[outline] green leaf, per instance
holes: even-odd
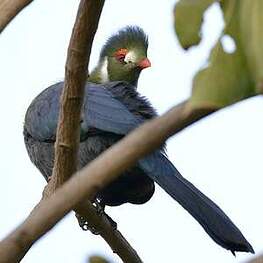
[[[192,46],[199,44],[201,38],[200,29],[202,24],[204,11],[216,0],[180,0],[176,5],[174,11],[175,30],[181,45],[185,50]]]
[[[190,100],[195,106],[199,107],[204,105],[212,106],[216,108],[220,108],[228,105],[250,96],[254,95],[254,86],[248,72],[246,62],[238,49],[234,54],[226,54],[220,42],[219,42],[212,51],[210,55],[210,61],[208,67],[199,71],[195,77],[193,83],[192,95]]]
[[[243,0],[240,9],[240,17],[241,15],[240,24],[240,31],[241,39],[244,49],[245,56],[246,56],[250,72],[251,72],[251,76],[254,80],[256,84],[256,92],[263,94],[263,1],[261,0],[245,1]]]

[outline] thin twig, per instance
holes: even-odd
[[[23,9],[33,1],[34,0],[0,0],[0,33],[1,33],[13,18]]]
[[[168,137],[193,123],[214,111],[216,109],[196,109],[192,108],[190,103],[185,102],[176,106],[162,116],[150,121],[133,131],[122,140],[104,152],[97,158],[88,165],[74,175],[48,198],[41,201],[39,205],[21,225],[3,240],[0,244],[0,254],[1,262],[16,262],[17,256],[24,248],[28,248],[37,240],[48,231],[63,217],[77,205],[82,200],[86,200],[114,179],[125,170],[132,166],[136,161],[160,146]],[[109,232],[108,239],[112,238]],[[123,261],[127,263],[133,261]]]

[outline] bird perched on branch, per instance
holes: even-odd
[[[86,90],[82,112],[79,153],[78,152],[79,168],[84,166],[94,159],[101,153],[126,135],[145,121],[157,116],[156,112],[147,99],[139,94],[136,88],[138,79],[142,70],[152,65],[147,57],[148,40],[143,30],[137,27],[128,27],[121,30],[107,41],[102,49],[98,65],[90,74]],[[174,199],[178,202],[196,219],[215,242],[232,252],[239,251],[253,252],[253,248],[246,240],[240,231],[220,208],[193,185],[183,177],[166,156],[164,148],[163,147],[138,161],[136,165],[126,171],[114,181],[97,193],[96,199],[103,205],[116,206],[124,203],[143,204],[151,198],[154,192],[154,181],[158,184]],[[54,158],[54,147],[59,110],[59,100],[63,85],[63,81],[46,89],[33,100],[26,113],[24,127],[24,138],[27,150],[31,160],[44,176],[47,181],[52,174]]]

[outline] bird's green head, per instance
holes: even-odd
[[[89,80],[100,83],[104,83],[110,81],[126,81],[136,86],[140,74],[142,70],[152,65],[147,57],[148,39],[146,35],[142,29],[136,26],[129,26],[121,30],[110,38],[108,40],[101,50],[99,64],[91,74]]]

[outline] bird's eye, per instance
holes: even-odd
[[[125,59],[125,55],[118,55],[120,56],[116,56],[116,58],[118,61],[124,63],[122,62],[126,62],[124,61]]]
[[[125,63],[126,65],[125,59],[126,55],[128,52],[128,50],[126,49],[118,49],[120,50],[116,51],[114,55],[117,60],[122,63]]]

